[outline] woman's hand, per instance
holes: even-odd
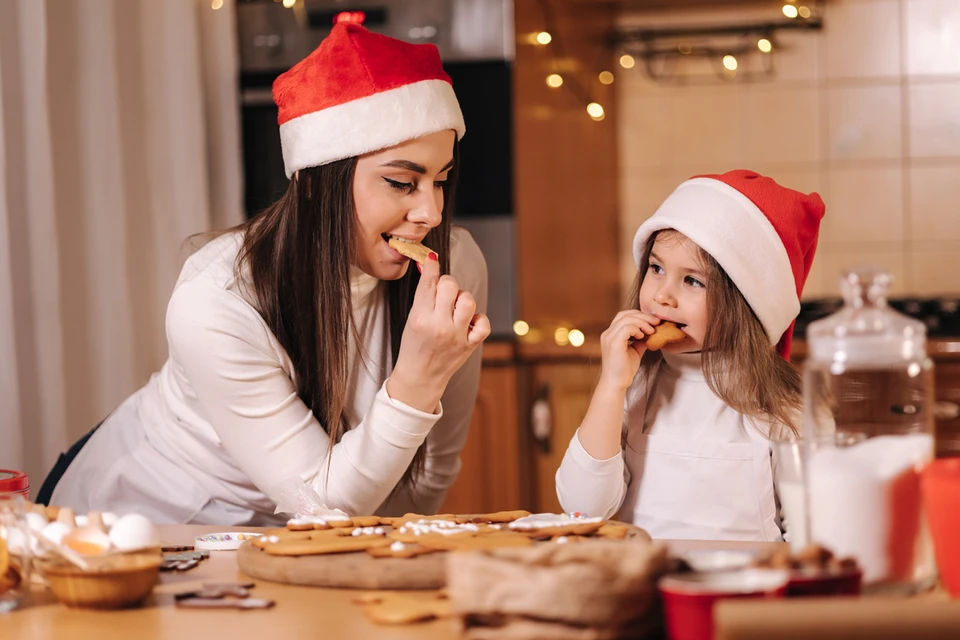
[[[435,253],[422,266],[422,274],[401,340],[400,350],[394,370],[387,382],[387,391],[390,397],[418,410],[431,413],[435,411],[449,380],[490,333],[490,324],[486,315],[476,313],[476,303],[471,293],[460,290],[457,281],[449,275],[440,276],[439,265]]]
[[[642,356],[646,349],[645,338],[654,333],[656,325],[660,323],[660,318],[634,310],[626,310],[618,313],[607,330],[601,336],[602,364],[601,368],[600,385],[607,386],[613,389],[624,390],[630,386],[638,370]]]

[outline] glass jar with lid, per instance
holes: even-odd
[[[803,376],[807,524],[810,541],[823,545],[839,556],[854,556],[863,570],[865,591],[905,593],[928,586],[936,577],[920,499],[920,470],[934,457],[933,366],[926,353],[925,325],[891,309],[886,303],[891,276],[880,269],[864,268],[846,272],[840,282],[845,304],[838,312],[810,324],[807,330],[808,353]]]

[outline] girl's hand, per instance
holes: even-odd
[[[607,330],[601,336],[602,362],[600,384],[623,391],[630,386],[639,368],[641,358],[646,349],[645,337],[654,333],[656,325],[660,324],[660,319],[636,310],[627,310],[619,312]]]
[[[448,275],[440,276],[436,254],[432,254],[423,264],[421,277],[402,337],[400,351],[393,372],[387,382],[387,391],[390,397],[416,409],[430,413],[435,412],[440,399],[450,379],[491,332],[490,323],[485,314],[476,314],[476,303],[471,293],[460,290],[456,280]]]

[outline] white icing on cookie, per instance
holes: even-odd
[[[327,519],[317,516],[302,516],[290,519],[287,523],[289,525],[299,526],[304,525],[314,525],[318,524],[323,525],[327,525]]]
[[[517,519],[509,524],[510,529],[536,529],[552,527],[559,527],[577,524],[589,524],[603,522],[603,519],[598,517],[591,517],[573,516],[566,514],[539,513]]]
[[[394,552],[399,552],[405,550],[406,546],[403,542],[399,541],[395,541],[390,545],[389,549]]]
[[[479,531],[479,527],[474,524],[459,524],[455,522],[446,520],[436,520],[421,519],[421,520],[408,522],[398,530],[401,534],[409,532],[416,536],[427,534],[454,535],[468,532],[475,533]]]
[[[319,517],[328,522],[332,521],[341,522],[351,520],[351,517],[345,512],[339,509],[328,509],[325,507],[317,507],[313,509],[312,516]]]

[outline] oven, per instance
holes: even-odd
[[[275,78],[310,53],[329,32],[336,16],[342,12],[363,12],[365,28],[411,42],[430,42],[437,46],[460,102],[468,132],[460,146],[460,170],[453,222],[470,230],[486,256],[490,279],[488,312],[495,336],[511,336],[516,313],[512,108],[512,83],[514,52],[513,0],[297,0],[289,7],[276,0],[238,0],[236,7],[240,65],[240,82],[245,208],[249,218],[265,208],[285,191],[288,181],[284,173],[276,110],[270,89]]]

